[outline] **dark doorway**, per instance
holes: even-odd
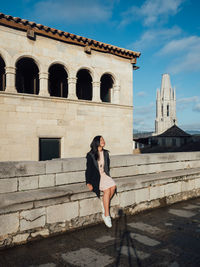
[[[39,94],[39,70],[34,60],[30,58],[21,58],[16,64],[16,88],[18,93],[37,94]]]
[[[5,68],[5,64],[3,59],[2,58],[1,56],[0,59],[0,91],[5,91],[6,83]]]
[[[76,94],[78,98],[79,99],[88,100],[92,100],[92,78],[88,70],[84,69],[81,70],[79,70],[77,74]]]
[[[39,160],[42,161],[46,160],[50,160],[54,158],[60,158],[60,138],[40,138],[39,141]]]
[[[57,64],[55,64],[51,66],[49,70],[49,90],[50,96],[63,97],[67,98],[68,96],[68,81],[67,83],[68,76],[66,71],[65,70],[63,65]]]
[[[111,102],[111,90],[113,87],[113,79],[111,75],[109,74],[104,74],[101,78],[100,96],[100,97],[103,103],[104,102]]]

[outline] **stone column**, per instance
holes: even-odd
[[[16,68],[14,67],[5,67],[6,79],[6,87],[5,91],[9,93],[17,93],[16,87],[15,86],[15,82]]]
[[[40,82],[39,87],[40,88],[39,91],[39,96],[45,96],[49,97],[50,95],[48,91],[48,73],[44,72],[40,72],[39,74],[39,78]]]
[[[118,85],[114,85],[114,88],[111,90],[113,90],[113,94],[111,95],[113,95],[113,99],[111,99],[112,101],[111,102],[115,104],[121,104],[119,103],[120,101],[120,86]]]
[[[101,102],[100,95],[100,82],[92,82],[93,88],[92,101],[99,102]]]
[[[68,78],[68,99],[78,99],[76,95],[76,86],[77,78],[75,77],[72,77]]]

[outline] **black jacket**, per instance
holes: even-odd
[[[86,184],[91,184],[93,187],[93,193],[94,191],[99,198],[100,196],[100,192],[99,188],[100,180],[100,175],[98,163],[94,156],[91,152],[88,152],[86,158],[87,159],[85,175],[86,179]],[[107,175],[110,176],[110,162],[109,155],[108,151],[103,149],[104,155],[104,170]]]

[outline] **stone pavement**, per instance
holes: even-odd
[[[114,266],[118,267],[141,266],[149,267],[153,266],[184,267],[190,266],[195,267],[200,266],[200,198],[198,198],[166,207],[149,211],[132,216],[125,216],[122,211],[119,211],[120,217],[113,221],[113,227],[109,230],[103,223],[53,237],[28,243],[28,244],[0,251],[0,267],[56,267],[67,266],[71,267],[75,266],[84,267],[109,267]]]

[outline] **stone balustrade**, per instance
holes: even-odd
[[[89,192],[85,184],[85,170],[86,162],[85,158],[70,158],[39,162],[26,161],[22,162],[0,162],[0,248],[30,241],[42,237],[44,237],[102,221],[100,201],[93,192]],[[121,208],[130,215],[143,210],[173,203],[200,195],[200,152],[188,152],[186,153],[171,153],[136,155],[129,155],[111,156],[111,176],[115,179],[118,188],[118,192],[111,201],[111,216],[114,218],[118,216],[118,210]]]

